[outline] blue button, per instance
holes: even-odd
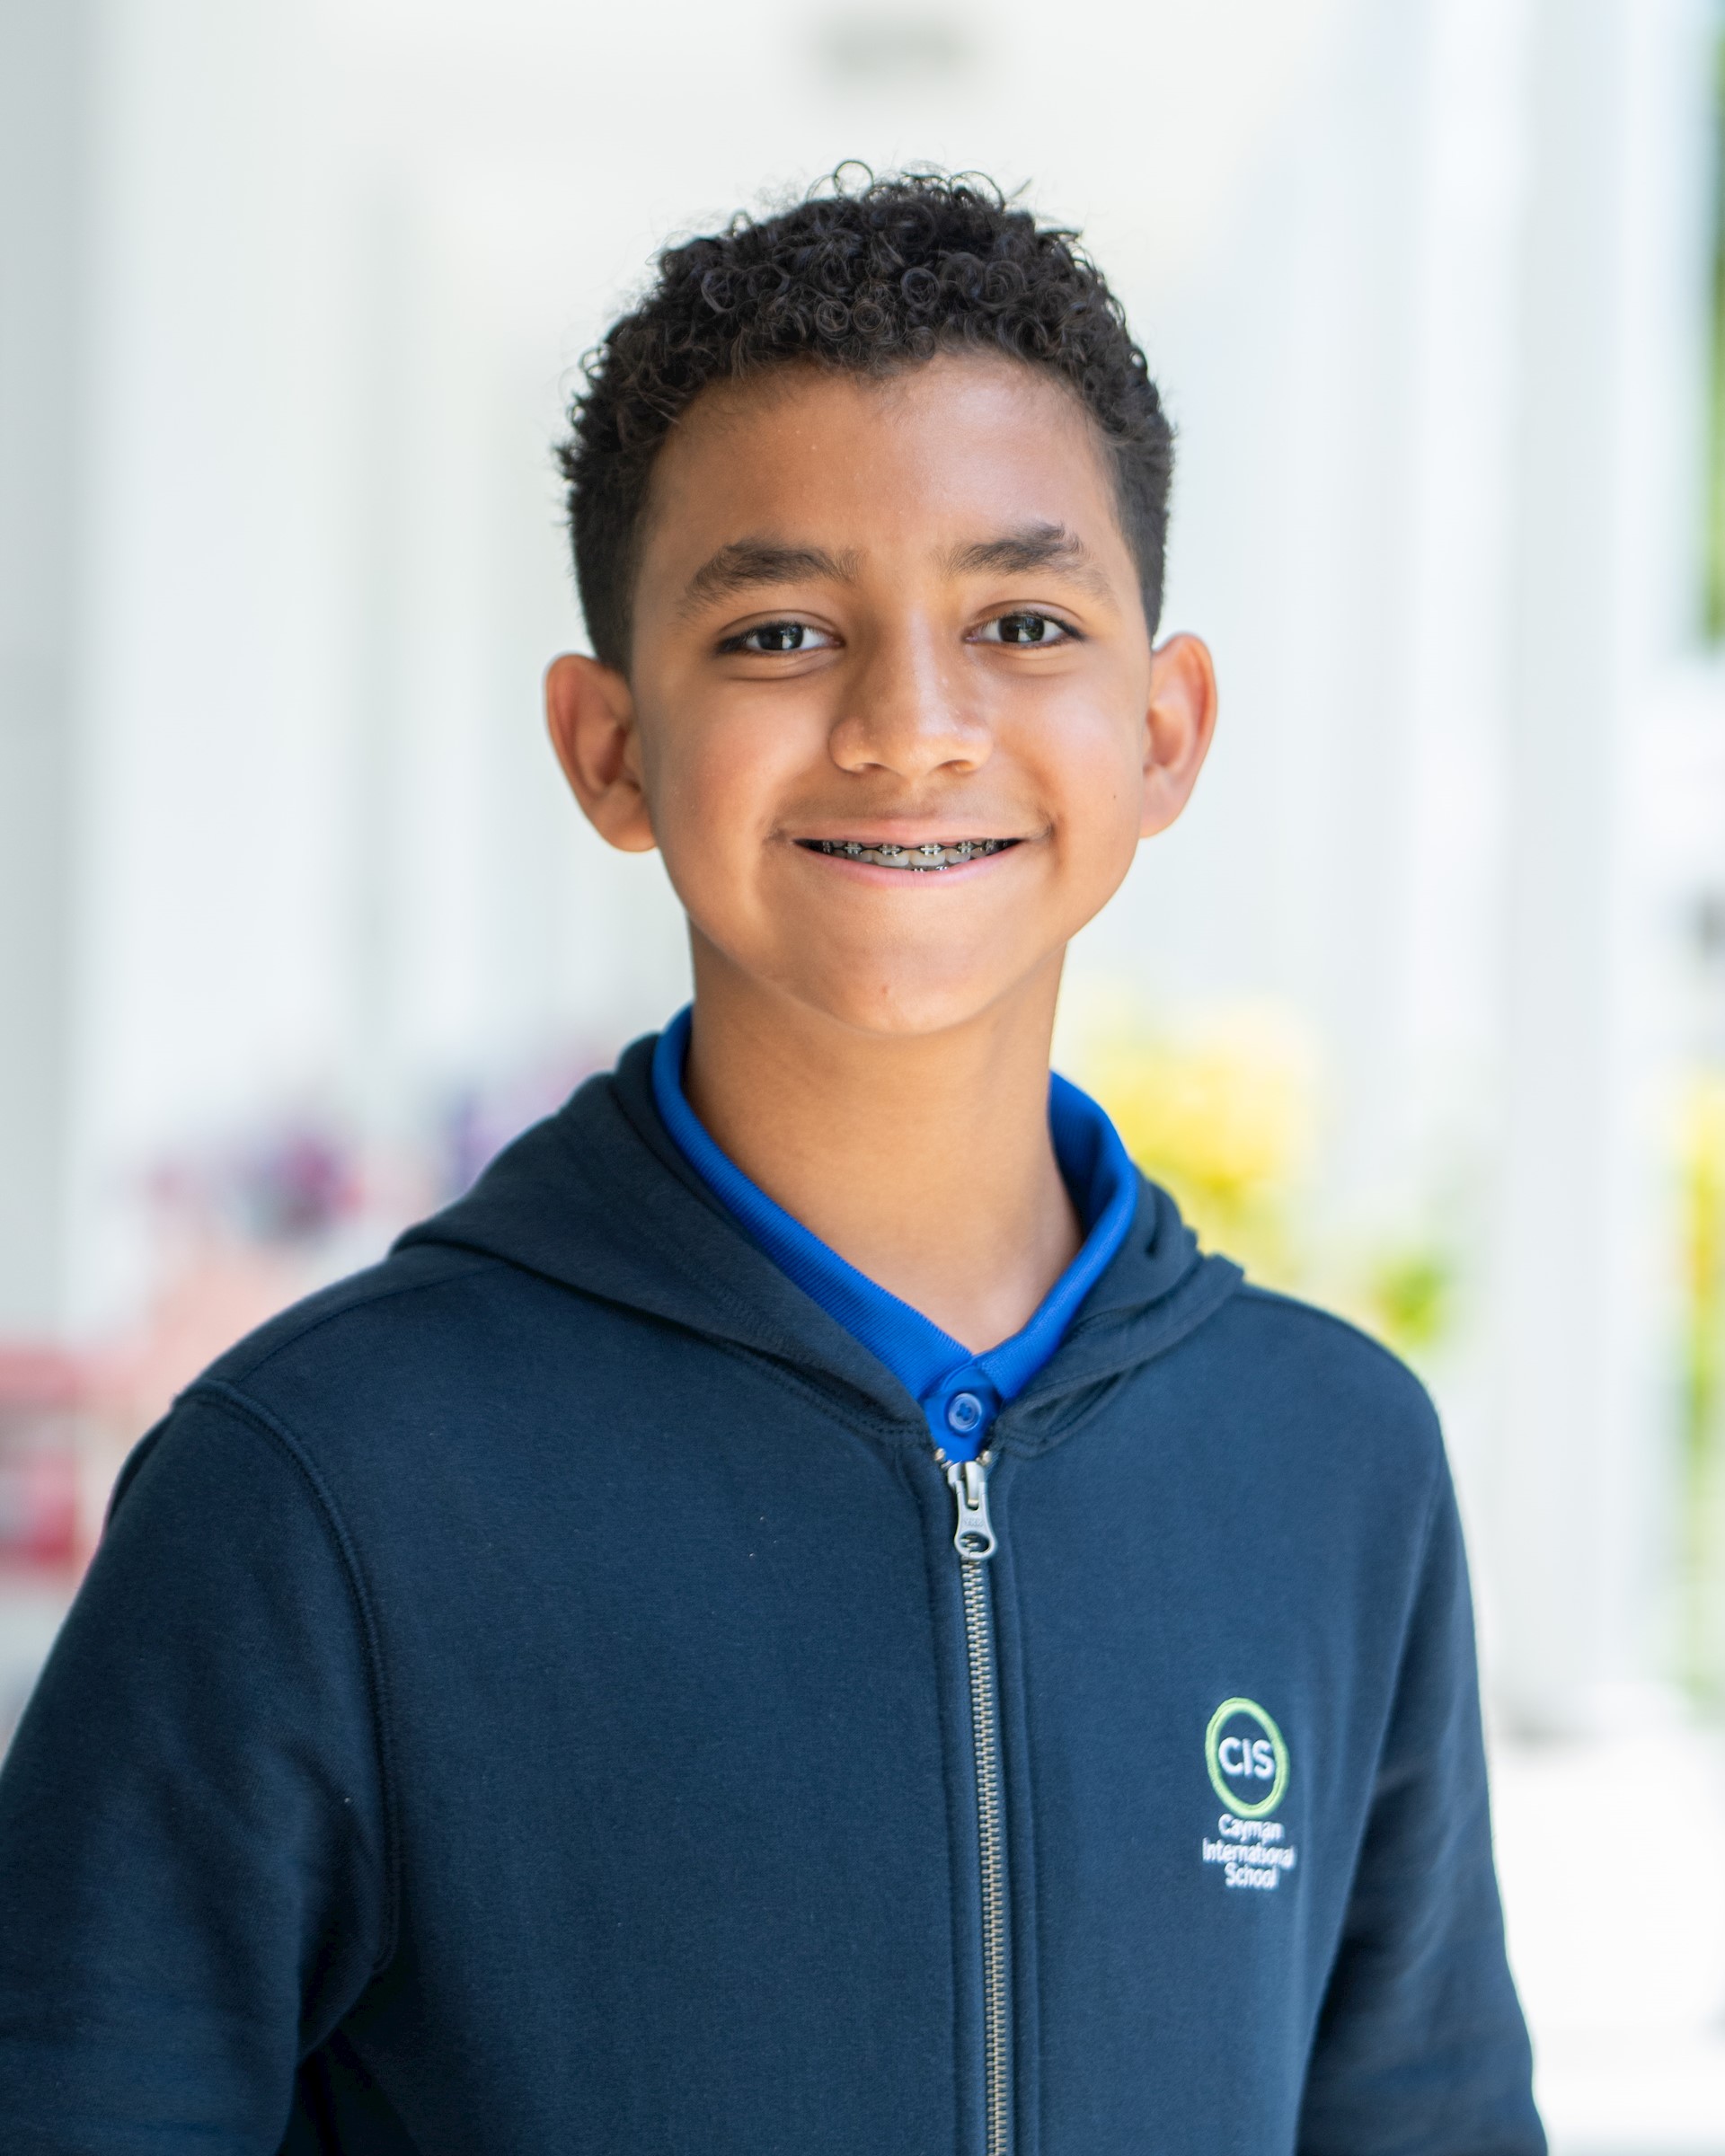
[[[975,1431],[983,1419],[986,1412],[982,1401],[972,1392],[960,1392],[954,1396],[947,1407],[946,1417],[950,1428],[960,1435],[968,1435]]]

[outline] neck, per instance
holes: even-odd
[[[719,1146],[767,1195],[865,1276],[921,1312],[976,1354],[1019,1331],[1079,1250],[1083,1233],[1053,1153],[1048,1114],[1049,1050],[1061,963],[1057,955],[1013,997],[957,1027],[918,1038],[862,1034],[741,975],[698,935],[694,945],[695,1004],[685,1085],[692,1107]]]

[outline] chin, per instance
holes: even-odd
[[[883,1039],[910,1040],[943,1034],[974,1021],[1010,991],[1010,984],[979,976],[974,970],[960,978],[876,977],[866,988],[860,985],[856,974],[788,984],[796,998],[853,1031]]]

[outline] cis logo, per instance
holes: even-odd
[[[1224,1701],[1210,1719],[1205,1739],[1206,1763],[1212,1786],[1226,1808],[1239,1819],[1262,1819],[1275,1811],[1286,1794],[1289,1773],[1288,1751],[1277,1724],[1263,1708],[1250,1699],[1237,1697]]]

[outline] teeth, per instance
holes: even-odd
[[[1016,840],[986,839],[978,841],[966,840],[952,843],[927,842],[909,849],[891,841],[871,846],[856,841],[804,841],[815,851],[914,872],[936,872],[977,858],[988,856],[1017,844]]]

